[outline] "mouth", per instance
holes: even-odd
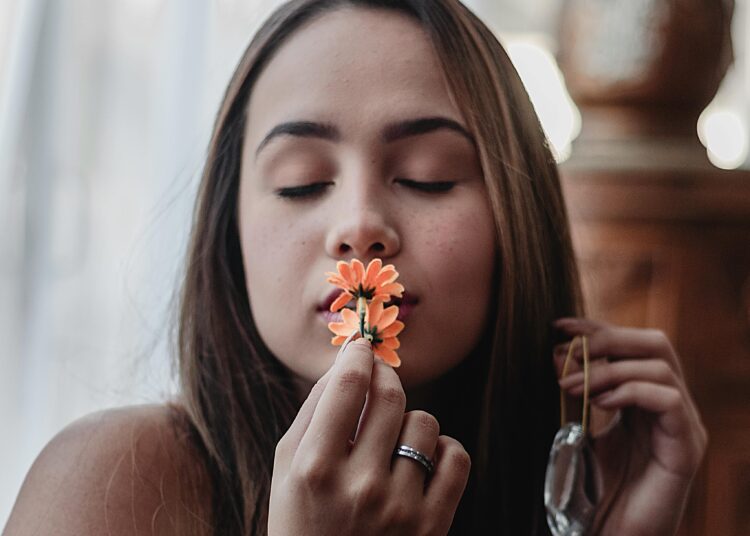
[[[409,316],[414,308],[419,302],[419,298],[415,295],[404,292],[401,298],[394,297],[390,301],[385,303],[383,307],[388,307],[396,304],[399,308],[397,319],[402,321]],[[316,311],[325,319],[326,323],[333,322],[341,322],[341,312],[330,312],[330,306],[336,298],[342,292],[338,289],[335,289],[322,301],[316,306]],[[356,302],[352,301],[345,307],[352,310],[356,310],[355,303]]]

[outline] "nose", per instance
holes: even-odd
[[[339,214],[332,217],[331,224],[326,240],[326,246],[327,254],[333,258],[338,259],[349,257],[355,257],[361,260],[366,261],[375,257],[386,258],[395,256],[400,250],[400,236],[392,221],[384,204],[370,188],[366,191],[362,191],[349,198],[349,203],[342,205],[346,207]]]

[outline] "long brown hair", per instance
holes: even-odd
[[[261,341],[250,311],[238,235],[236,211],[244,130],[249,96],[262,69],[291,34],[318,15],[346,6],[396,10],[418,21],[431,38],[446,75],[450,90],[476,142],[495,221],[497,249],[493,316],[476,351],[451,376],[451,403],[437,415],[444,432],[458,437],[472,454],[472,476],[453,525],[452,534],[547,534],[542,501],[542,485],[549,446],[558,424],[559,406],[552,355],[555,336],[550,322],[558,317],[582,312],[577,270],[556,166],[531,103],[511,62],[492,32],[458,0],[292,0],[276,10],[255,35],[233,76],[216,119],[194,217],[192,237],[183,289],[178,331],[181,402],[212,479],[212,514],[216,534],[265,534],[274,449],[300,407],[289,374]]]

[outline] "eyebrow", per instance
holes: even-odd
[[[475,141],[472,135],[459,123],[446,117],[436,116],[418,118],[399,121],[386,125],[381,134],[381,140],[385,143],[389,143],[409,137],[425,134],[443,129],[451,130],[460,134],[474,145]],[[329,123],[322,123],[307,121],[292,121],[279,124],[272,128],[259,144],[255,152],[256,156],[272,139],[285,135],[300,137],[311,137],[336,142],[341,141],[341,134],[337,127]]]

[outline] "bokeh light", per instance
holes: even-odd
[[[530,35],[503,38],[503,43],[525,86],[552,148],[557,162],[562,162],[570,158],[572,141],[579,135],[581,128],[581,115],[566,89],[563,76],[549,48],[542,40]]]
[[[713,164],[722,169],[734,169],[739,167],[747,160],[749,147],[749,139],[747,126],[740,115],[732,109],[708,107],[701,115],[698,122],[698,134],[701,141],[706,148],[708,157]]]

